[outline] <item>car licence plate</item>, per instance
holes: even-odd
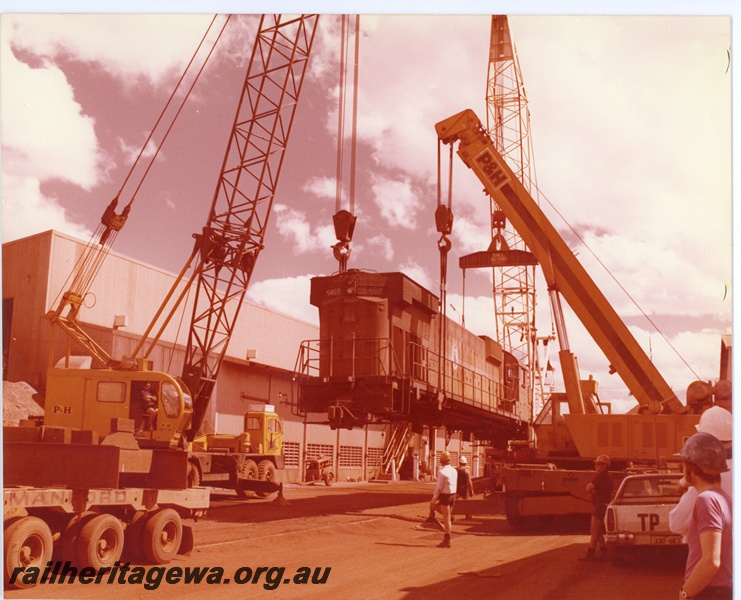
[[[653,536],[651,542],[652,545],[682,545],[682,537],[679,535],[659,535],[657,536]]]

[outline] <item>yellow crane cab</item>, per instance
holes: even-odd
[[[44,424],[48,426],[88,430],[95,431],[101,440],[111,432],[114,419],[132,419],[136,437],[146,439],[149,445],[177,448],[190,421],[193,410],[191,396],[182,382],[165,373],[153,371],[126,371],[107,369],[80,369],[55,367],[48,370]],[[144,399],[145,394],[156,407],[156,413],[148,423]]]

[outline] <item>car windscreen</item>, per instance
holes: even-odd
[[[625,479],[622,491],[621,499],[651,499],[657,501],[670,501],[674,502],[678,501],[681,495],[677,489],[677,484],[680,477],[638,477],[638,478]]]

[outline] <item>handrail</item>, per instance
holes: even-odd
[[[371,372],[379,376],[403,376],[404,372],[401,364],[389,338],[355,338],[338,341],[333,337],[325,339],[305,340],[301,343],[296,363],[295,371],[302,377],[333,377],[337,376],[355,378],[361,373]],[[335,350],[337,345],[343,343],[351,344],[349,353],[337,358]],[[365,352],[358,350],[361,345],[366,348]]]
[[[507,389],[501,382],[493,380],[482,373],[475,371],[411,341],[409,346],[414,350],[409,355],[418,358],[412,362],[412,376],[415,381],[419,381],[432,385],[437,385],[438,365],[442,362],[444,377],[441,391],[446,398],[491,411],[510,415],[514,412],[508,409],[510,404],[512,408],[517,404],[515,400],[507,400]]]
[[[502,383],[414,342],[408,342],[406,356],[406,369],[399,360],[399,355],[389,338],[354,338],[338,341],[333,337],[324,339],[306,340],[301,343],[295,369],[300,379],[325,378],[354,380],[364,376],[395,377],[412,385],[421,385],[429,390],[441,391],[447,399],[506,416],[517,415],[514,411],[518,405],[514,391],[505,387]],[[351,345],[341,356],[337,356],[337,344],[346,343]],[[445,374],[442,385],[438,384],[438,365],[444,367],[440,370]],[[364,352],[359,352],[359,348],[363,348]]]

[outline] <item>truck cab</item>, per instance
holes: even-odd
[[[273,405],[250,405],[244,417],[244,431],[249,434],[252,447],[251,451],[256,453],[276,456],[282,454],[283,429],[281,417],[276,413]]]

